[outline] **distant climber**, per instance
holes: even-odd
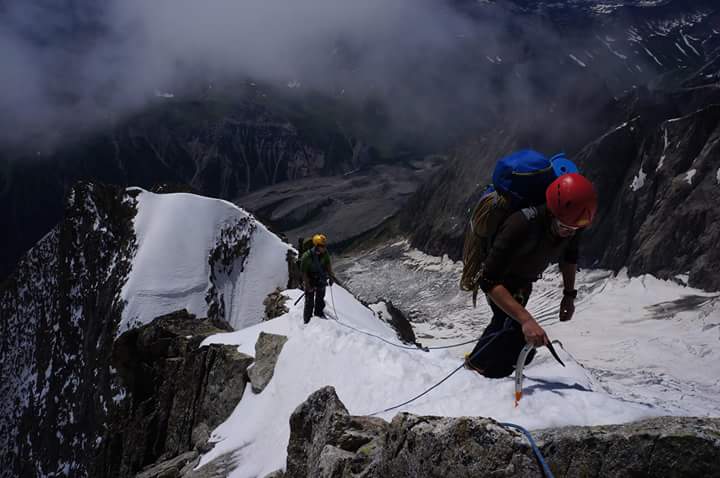
[[[326,286],[332,284],[337,281],[333,271],[329,254],[327,250],[327,239],[325,235],[321,234],[317,234],[312,237],[312,246],[301,255],[300,262],[300,268],[303,276],[304,296],[304,323],[307,324],[313,315],[322,318],[326,318],[324,313]]]
[[[525,208],[513,213],[500,224],[479,273],[478,286],[485,294],[494,315],[475,347],[465,360],[467,366],[490,378],[501,378],[511,375],[519,355],[526,343],[539,347],[549,344],[547,334],[525,307],[532,291],[532,285],[552,261],[559,260],[564,289],[560,309],[560,321],[569,321],[574,313],[576,267],[578,260],[578,247],[582,230],[592,223],[597,207],[597,194],[591,182],[578,173],[560,175],[545,190],[545,205]],[[527,357],[526,364],[533,360],[534,350]]]

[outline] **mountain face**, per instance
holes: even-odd
[[[21,261],[15,274],[2,284],[0,291],[0,325],[2,357],[0,395],[2,406],[0,448],[7,451],[2,454],[2,476],[43,476],[57,474],[87,474],[88,457],[94,453],[105,422],[119,389],[108,366],[112,345],[123,307],[119,292],[130,269],[135,246],[132,220],[135,213],[134,200],[119,189],[96,187],[90,184],[79,184],[70,194],[66,209],[66,220],[42,239]]]
[[[667,90],[636,89],[626,96],[609,104],[606,112],[595,122],[597,135],[581,137],[569,133],[565,142],[556,131],[550,139],[530,136],[515,124],[502,127],[460,147],[444,171],[423,186],[403,214],[405,228],[411,236],[414,245],[437,255],[447,253],[453,258],[460,259],[466,222],[482,188],[489,183],[492,169],[497,159],[520,147],[530,147],[549,153],[565,150],[595,183],[600,196],[598,220],[588,232],[583,250],[584,264],[618,270],[627,265],[632,274],[651,273],[667,278],[680,274],[689,274],[690,283],[704,289],[716,289],[720,287],[717,265],[720,259],[711,245],[719,239],[715,204],[720,194],[718,175],[718,117],[720,61],[717,56],[675,88]]]
[[[160,184],[178,184],[203,194],[235,200],[252,192],[296,180],[335,176],[359,170],[364,183],[381,174],[384,199],[394,204],[389,208],[368,207],[383,213],[367,221],[358,211],[347,222],[364,225],[340,240],[358,236],[397,211],[421,182],[413,178],[415,167],[371,169],[378,164],[409,164],[436,152],[444,154],[469,138],[501,134],[517,128],[518,144],[529,144],[529,136],[550,136],[540,141],[573,152],[582,148],[567,144],[567,139],[590,141],[614,118],[606,116],[606,103],[634,86],[649,83],[676,84],[679,76],[703,65],[720,42],[717,5],[710,0],[647,2],[475,2],[456,0],[450,3],[473,27],[459,38],[456,50],[440,62],[413,64],[361,100],[342,101],[344,88],[351,89],[358,52],[337,50],[347,60],[337,65],[338,89],[324,95],[239,79],[225,79],[222,87],[210,88],[207,82],[186,94],[156,94],[144,111],[116,118],[91,133],[66,133],[61,127],[53,133],[52,149],[37,137],[19,147],[0,147],[0,278],[9,274],[20,256],[51,229],[62,216],[62,199],[77,180],[95,179],[109,183],[150,188]],[[302,210],[317,208],[333,190],[355,189],[341,180],[304,195],[288,194],[282,207],[257,196],[250,201],[266,218],[276,218],[285,232],[306,234],[296,221]],[[67,38],[71,46],[103,33],[93,20],[97,8],[76,6],[83,13],[76,27],[85,33]],[[311,222],[313,230],[336,222],[337,209],[330,205]],[[371,187],[358,186],[358,196],[343,199],[370,205],[380,195]],[[537,122],[554,126],[538,131]],[[297,209],[286,203],[298,201]]]
[[[4,232],[0,238],[3,251],[0,276],[8,273],[19,255],[47,232],[61,217],[63,197],[76,180],[83,179],[105,181],[112,184],[152,187],[162,184],[179,184],[208,195],[230,199],[265,186],[288,180],[337,173],[358,167],[372,155],[331,126],[316,127],[311,119],[298,119],[297,115],[280,113],[259,101],[236,102],[215,100],[187,101],[168,99],[158,103],[147,111],[125,121],[109,131],[76,141],[56,151],[34,150],[30,153],[8,152],[0,157],[0,221]]]
[[[0,476],[46,476],[50,475],[95,476],[93,465],[115,467],[119,444],[107,427],[114,415],[129,406],[124,400],[131,390],[137,407],[149,384],[136,384],[136,389],[123,382],[113,363],[114,343],[120,333],[149,323],[157,317],[186,308],[226,330],[232,325],[238,328],[263,321],[264,313],[263,299],[277,288],[287,286],[289,274],[287,261],[289,248],[243,211],[230,203],[186,194],[156,195],[136,188],[131,190],[79,182],[69,193],[65,208],[65,219],[24,256],[15,272],[0,285],[0,402],[3,411],[0,417],[0,447],[3,451]],[[136,470],[155,454],[128,459],[132,470]],[[188,364],[200,364],[209,359],[204,355],[187,357]],[[150,348],[145,354],[158,353],[164,342],[160,339],[158,347]],[[138,380],[147,372],[138,370],[132,373]],[[188,224],[185,217],[189,212],[195,220]],[[201,370],[191,376],[203,381]],[[175,331],[181,344],[186,336]],[[172,363],[173,352],[169,351],[168,364]],[[157,376],[164,376],[161,365]]]

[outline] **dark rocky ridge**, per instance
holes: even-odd
[[[227,418],[241,399],[248,381],[247,370],[254,358],[240,353],[232,346],[212,345],[200,348],[200,344],[207,336],[232,330],[227,324],[209,320],[201,320],[183,310],[156,319],[148,325],[125,332],[115,341],[112,365],[117,368],[122,384],[126,387],[127,397],[118,404],[105,427],[98,453],[92,465],[91,476],[133,476],[144,468],[182,456],[190,461],[209,449],[208,441],[211,431]]]
[[[350,415],[331,387],[325,387],[312,394],[294,412],[290,421],[291,431],[285,477],[378,477],[415,478],[444,476],[461,477],[491,476],[514,477],[543,477],[542,472],[526,439],[518,432],[509,430],[491,419],[476,417],[443,418],[400,413],[389,424],[382,419]],[[720,476],[720,464],[716,461],[720,450],[720,419],[663,417],[624,425],[547,429],[533,434],[554,475],[558,477],[600,476],[617,477]]]
[[[119,389],[116,379],[109,367],[112,346],[123,307],[119,294],[130,269],[135,243],[132,219],[135,214],[135,202],[123,189],[79,183],[71,191],[66,206],[66,218],[31,250],[20,263],[16,272],[0,285],[0,410],[0,443],[1,455],[0,476],[45,476],[57,473],[79,476],[87,474]]]

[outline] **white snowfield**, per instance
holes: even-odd
[[[513,405],[514,378],[491,380],[464,369],[424,397],[399,409],[378,415],[389,420],[400,410],[425,415],[460,416],[485,416],[535,429],[573,425],[593,425],[621,423],[659,415],[720,415],[720,352],[717,347],[720,336],[720,315],[713,301],[715,296],[649,277],[630,279],[591,272],[578,279],[583,293],[575,318],[570,323],[544,322],[551,336],[564,342],[567,351],[557,348],[567,367],[563,368],[542,348],[534,362],[525,369],[524,396],[517,408]],[[404,350],[349,329],[332,320],[313,318],[307,326],[302,324],[302,301],[284,316],[237,332],[212,336],[203,343],[236,344],[240,351],[254,356],[254,345],[261,330],[290,337],[280,356],[273,379],[260,395],[253,394],[249,386],[231,417],[213,432],[214,449],[202,458],[201,465],[225,453],[234,452],[240,466],[230,476],[237,478],[263,476],[285,465],[290,413],[312,392],[325,385],[333,385],[351,414],[365,415],[402,403],[437,383],[461,363],[462,352],[472,350],[472,345],[450,350]],[[395,332],[345,290],[335,285],[327,294],[329,315],[334,317],[333,298],[340,321],[399,344]],[[690,311],[677,313],[678,304],[669,302],[690,295],[697,306]],[[299,291],[286,291],[290,306],[299,296]]]
[[[239,264],[235,264],[233,273],[215,283],[225,300],[225,320],[237,329],[261,322],[264,315],[263,299],[277,288],[285,288],[288,280],[286,253],[289,247],[246,212],[229,202],[186,193],[156,194],[137,188],[130,188],[140,192],[134,226],[137,239],[137,250],[129,277],[122,291],[122,298],[127,301],[119,329],[120,334],[129,327],[147,323],[159,316],[184,308],[199,317],[207,317],[206,294],[211,287],[209,255],[218,242],[222,229],[247,218],[255,226],[253,230],[246,228],[250,237],[250,253],[241,273]]]

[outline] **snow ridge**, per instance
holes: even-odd
[[[261,322],[264,314],[263,300],[273,290],[286,287],[288,278],[286,256],[291,247],[283,242],[245,211],[230,202],[183,193],[169,194],[155,194],[133,187],[138,193],[138,211],[134,223],[138,248],[130,275],[121,295],[127,301],[119,333],[133,326],[147,323],[156,317],[184,308],[199,317],[212,316],[226,321],[236,329]]]

